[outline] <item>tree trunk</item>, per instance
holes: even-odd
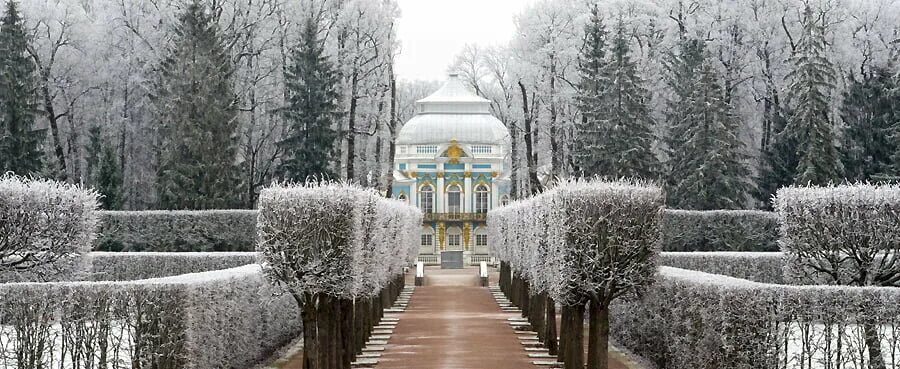
[[[41,89],[44,102],[44,106],[48,120],[52,137],[54,148],[54,152],[58,162],[60,171],[60,180],[67,181],[68,175],[65,153],[61,141],[58,125],[58,120],[59,116],[56,114],[51,95],[48,87],[49,77],[43,77]]]
[[[546,309],[545,326],[545,345],[550,355],[558,355],[557,327],[555,301],[551,298],[548,295],[545,302]]]
[[[531,317],[533,330],[537,333],[538,338],[540,342],[546,342],[545,320],[546,314],[545,307],[547,296],[546,292],[537,295],[532,298]]]
[[[529,179],[530,193],[533,195],[542,192],[543,189],[537,175],[537,159],[534,150],[534,132],[532,130],[532,117],[529,112],[527,91],[523,83],[520,81],[518,82],[522,99],[522,104],[524,116],[524,124],[525,136],[524,136]]]
[[[303,324],[303,369],[320,369],[319,360],[319,343],[317,331],[318,327],[318,318],[315,295],[310,294],[306,294],[306,302],[304,305],[298,297],[298,304],[301,304],[301,317]]]
[[[522,312],[522,317],[529,318],[531,314],[530,309],[530,292],[529,285],[528,281],[524,278],[520,278],[521,281],[520,286],[520,294],[521,304],[520,308]]]
[[[557,355],[558,361],[563,362],[566,360],[568,352],[566,351],[569,340],[568,342],[569,321],[571,313],[571,306],[562,305],[561,317],[559,329],[559,338]]]
[[[584,369],[584,352],[583,329],[585,307],[582,303],[578,305],[569,307],[569,312],[567,321],[566,336],[562,338],[565,342],[565,350],[566,352],[564,366],[565,369]]]
[[[881,345],[881,339],[877,325],[870,323],[864,323],[863,325],[865,337],[865,341],[869,355],[869,369],[886,369],[886,365],[882,354]]]
[[[340,351],[342,364],[341,368],[346,369],[350,369],[351,364],[356,358],[353,335],[354,331],[353,299],[340,299],[340,314],[341,318],[340,322],[341,326],[341,340]]]
[[[348,120],[347,145],[347,149],[346,180],[353,182],[355,179],[355,168],[354,168],[356,153],[355,154],[356,124],[356,117],[357,103],[358,99],[356,95],[358,87],[358,76],[354,73],[351,84],[349,113]]]
[[[589,331],[588,355],[587,365],[588,369],[608,369],[608,350],[609,328],[609,309],[593,300],[590,304]]]

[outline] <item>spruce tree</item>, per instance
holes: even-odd
[[[900,147],[896,143],[896,124],[900,122],[900,100],[896,94],[897,86],[890,70],[884,67],[876,66],[861,76],[850,75],[849,85],[843,96],[843,103],[840,114],[845,127],[844,143],[842,147],[842,160],[845,170],[845,177],[857,181],[865,181],[895,178],[898,174],[894,166],[895,161],[892,157]]]
[[[720,83],[720,76],[707,55],[703,41],[686,38],[681,41],[678,54],[671,54],[666,66],[669,77],[668,83],[675,95],[669,103],[667,117],[669,132],[667,143],[669,152],[668,203],[675,208],[698,210],[727,209],[738,209],[743,207],[749,189],[746,178],[749,173],[744,162],[744,156],[741,152],[743,145],[737,135],[739,123]]]
[[[606,119],[607,115],[602,109],[601,101],[608,79],[605,75],[605,55],[607,33],[602,21],[598,7],[595,3],[591,9],[591,19],[585,27],[585,44],[579,57],[578,70],[580,80],[577,86],[577,105],[582,118],[576,122],[572,156],[578,171],[585,176],[606,175],[609,167],[605,149],[607,145]]]
[[[302,181],[312,178],[334,178],[334,145],[337,135],[334,127],[340,117],[337,88],[339,80],[335,70],[325,53],[322,43],[318,37],[318,22],[311,16],[304,22],[300,42],[292,51],[290,63],[285,72],[285,84],[287,103],[283,113],[289,128],[287,135],[279,144],[284,153],[284,158],[278,169],[279,176],[285,180]]]
[[[601,110],[606,118],[605,140],[606,144],[602,149],[604,157],[599,158],[603,174],[612,178],[627,177],[649,179],[656,179],[660,173],[660,163],[651,149],[655,138],[651,128],[654,124],[648,106],[649,94],[643,86],[644,82],[638,73],[637,66],[631,59],[624,21],[620,18],[612,44],[610,59],[604,66],[605,72],[602,74],[608,78],[607,86],[603,90],[600,101]]]
[[[239,167],[236,162],[238,146],[236,96],[233,90],[232,79],[234,67],[217,25],[198,0],[194,0],[180,16],[174,31],[173,42],[157,69],[151,98],[158,113],[160,138],[157,191],[160,209],[206,209],[238,207],[241,203],[240,198]]]
[[[821,185],[840,180],[844,171],[836,145],[835,128],[829,116],[829,101],[834,79],[834,69],[826,54],[825,28],[810,5],[806,4],[801,21],[803,29],[794,54],[791,59],[793,68],[787,76],[789,80],[788,95],[793,98],[793,112],[781,136],[795,139],[797,143],[797,150],[794,154],[798,159],[794,183]]]
[[[100,202],[102,208],[106,210],[119,210],[121,207],[121,189],[123,178],[114,147],[102,138],[102,132],[100,126],[94,126],[89,129],[89,142],[86,148],[86,172],[88,175],[88,181],[93,188],[102,195]]]
[[[8,0],[4,14],[0,22],[0,174],[11,171],[21,175],[37,175],[42,170],[40,145],[43,137],[43,132],[34,130],[36,104],[35,65],[27,53],[28,38],[24,27],[24,23],[15,1]]]

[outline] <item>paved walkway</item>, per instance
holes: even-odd
[[[426,272],[426,286],[416,288],[405,312],[397,315],[401,318],[375,369],[413,368],[422,369],[506,369],[537,368],[527,354],[506,319],[519,316],[513,313],[503,313],[487,288],[477,287],[476,269],[446,270],[428,268]],[[626,368],[614,358],[610,364],[611,369]],[[496,273],[493,273],[491,283],[496,283]]]
[[[426,287],[417,287],[390,340],[376,367],[380,369],[403,368],[442,369],[493,369],[534,368],[514,332],[505,320],[515,315],[502,313],[488,289],[476,286],[477,280],[474,269],[452,270],[428,269]]]

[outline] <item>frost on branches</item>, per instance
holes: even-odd
[[[89,251],[95,236],[98,220],[97,212],[98,202],[96,193],[77,186],[48,180],[34,180],[12,175],[1,175],[0,180],[0,236],[0,277],[0,281],[42,281],[69,277],[73,273],[77,273],[90,266],[84,256]]]
[[[501,276],[502,287],[518,306],[530,305],[522,308],[552,347],[555,313],[550,307],[556,301],[563,306],[563,344],[567,349],[561,355],[568,367],[581,367],[581,340],[580,327],[588,302],[591,308],[591,336],[588,360],[589,368],[605,367],[608,335],[608,308],[611,301],[624,296],[638,294],[654,281],[660,242],[660,222],[664,201],[663,191],[658,187],[637,181],[564,180],[556,187],[537,196],[494,210],[488,214],[489,234],[496,255],[503,261]]]
[[[348,184],[323,182],[301,185],[276,185],[262,191],[259,198],[258,233],[258,249],[265,273],[272,282],[281,286],[293,296],[300,307],[304,325],[304,368],[329,368],[348,367],[355,358],[356,347],[363,343],[385,307],[398,295],[403,283],[403,268],[417,257],[418,246],[415,241],[421,226],[422,214],[418,209],[380,196],[377,192]]]
[[[885,185],[856,184],[852,185],[793,187],[783,188],[778,191],[773,204],[780,220],[780,240],[782,248],[788,259],[787,272],[789,277],[807,283],[860,286],[900,287],[900,206],[900,186],[895,184]],[[879,327],[871,322],[862,322],[866,345],[871,362],[871,368],[879,369],[885,368]]]

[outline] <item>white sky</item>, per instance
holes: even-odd
[[[398,34],[401,45],[401,52],[397,59],[396,71],[400,80],[445,80],[449,65],[465,44],[472,43],[484,46],[503,44],[510,40],[515,31],[513,17],[535,0],[398,0],[401,12],[398,28]]]

